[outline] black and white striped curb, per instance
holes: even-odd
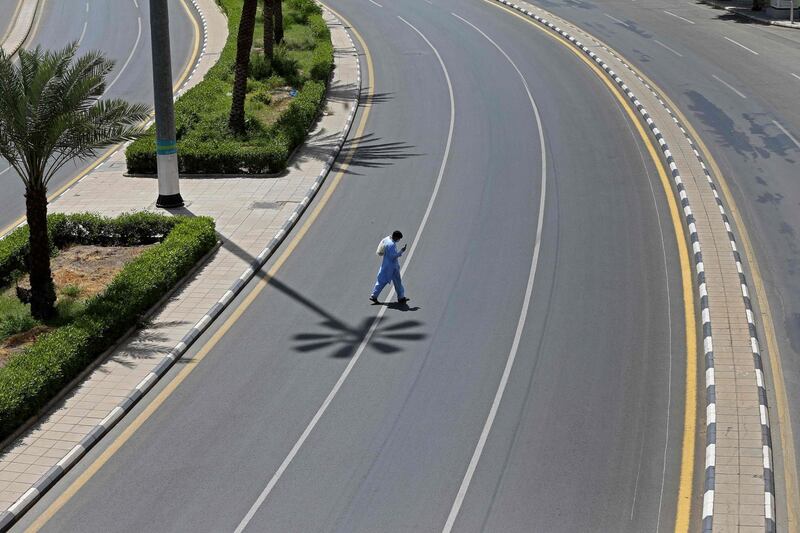
[[[508,0],[494,0],[524,14],[562,36],[595,62],[623,91],[640,114],[658,143],[670,170],[681,204],[691,243],[699,294],[705,367],[706,397],[706,421],[707,425],[703,507],[702,512],[703,532],[712,532],[714,499],[716,451],[716,400],[714,376],[713,338],[702,251],[691,206],[679,171],[669,148],[660,131],[642,104],[620,77],[596,54],[570,34],[542,17]]]
[[[180,87],[173,97],[176,101],[185,91],[187,86],[193,78],[196,73],[199,66],[206,54],[208,38],[208,32],[207,21],[203,12],[203,11],[196,0],[189,0],[199,17],[202,29],[202,43],[200,53],[192,69],[190,74]]]
[[[762,439],[762,453],[764,488],[765,529],[767,533],[776,532],[774,473],[772,459],[772,443],[762,359],[750,294],[740,252],[724,205],[717,188],[701,154],[697,148],[692,138],[666,103],[647,81],[642,78],[629,64],[612,51],[603,47],[611,54],[641,82],[659,102],[685,137],[692,149],[702,169],[713,194],[727,233],[739,276],[741,290],[749,331],[751,348],[753,356],[759,403],[759,411]]]
[[[321,187],[343,147],[345,140],[351,129],[360,102],[361,84],[361,67],[359,61],[358,65],[355,97],[352,103],[350,112],[331,154],[327,157],[324,167],[305,196],[269,243],[210,310],[199,320],[181,340],[135,388],[122,402],[118,405],[55,465],[51,468],[6,511],[0,514],[0,532],[8,531],[15,521],[57,481],[137,403],[174,364],[233,300],[244,287],[256,274],[273,254],[299,220]],[[356,54],[356,46],[346,27],[331,13],[332,17],[343,27],[351,44],[351,49],[343,51]]]

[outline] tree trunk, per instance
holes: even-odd
[[[274,9],[273,5],[277,0],[263,0],[263,30],[264,28],[263,43],[264,53],[266,58],[271,61],[274,56]]]
[[[253,40],[258,0],[244,0],[241,18],[238,30],[234,85],[232,93],[232,103],[229,121],[229,127],[235,134],[245,134],[245,114],[244,109],[250,56]]]
[[[273,4],[274,12],[274,43],[279,44],[283,42],[284,34],[283,23],[282,4],[282,0],[272,0]]]
[[[30,249],[29,268],[31,287],[31,315],[38,320],[47,320],[55,317],[55,306],[56,296],[50,266],[50,247],[47,226],[47,206],[48,202],[45,188],[26,189],[26,198],[27,218],[29,229],[29,245]]]

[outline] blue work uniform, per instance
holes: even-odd
[[[393,282],[399,300],[405,297],[404,288],[402,284],[400,269],[399,258],[403,255],[403,251],[399,249],[396,242],[391,239],[391,237],[387,237],[383,240],[384,248],[384,252],[381,265],[377,275],[377,279],[371,296],[377,298],[380,293],[387,284]]]

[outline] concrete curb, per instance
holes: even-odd
[[[691,208],[680,174],[668,146],[659,130],[647,111],[619,76],[599,57],[567,32],[543,18],[507,0],[494,0],[524,14],[564,37],[601,67],[606,73],[623,91],[642,116],[660,147],[671,172],[679,197],[690,236],[693,252],[700,303],[705,364],[706,396],[706,420],[707,426],[703,506],[703,532],[713,531],[713,517],[716,455],[716,396],[714,380],[714,361],[712,328],[701,248]],[[691,138],[665,103],[649,85],[630,68],[619,56],[608,50],[613,55],[634,74],[659,101],[688,140],[703,169],[708,182],[712,190],[726,228],[739,275],[750,332],[750,339],[756,372],[762,431],[764,478],[765,531],[772,532],[776,530],[775,513],[774,478],[772,467],[772,449],[762,363],[749,293],[734,235],[721,199],[710,174]]]
[[[273,254],[299,220],[324,182],[349,133],[359,106],[361,87],[361,72],[360,61],[358,65],[356,93],[350,113],[340,134],[334,151],[327,159],[325,165],[306,195],[270,242],[217,302],[190,330],[181,340],[135,388],[122,402],[118,405],[55,465],[51,468],[6,511],[0,514],[0,532],[8,531],[18,518],[84,456],[86,452],[104,436],[161,378],[233,300],[236,296],[255,275]],[[345,28],[353,50],[357,49],[351,37]],[[205,19],[201,16],[203,23],[204,36],[206,32]],[[195,7],[200,12],[197,3],[191,0]],[[340,21],[331,13],[333,20]]]
[[[40,5],[40,0],[21,0],[20,7],[17,13],[12,27],[6,35],[5,41],[0,44],[0,48],[9,56],[16,54],[30,34]]]

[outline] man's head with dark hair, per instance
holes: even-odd
[[[398,230],[394,230],[391,236],[392,240],[396,242],[402,239],[403,237],[403,233]]]

